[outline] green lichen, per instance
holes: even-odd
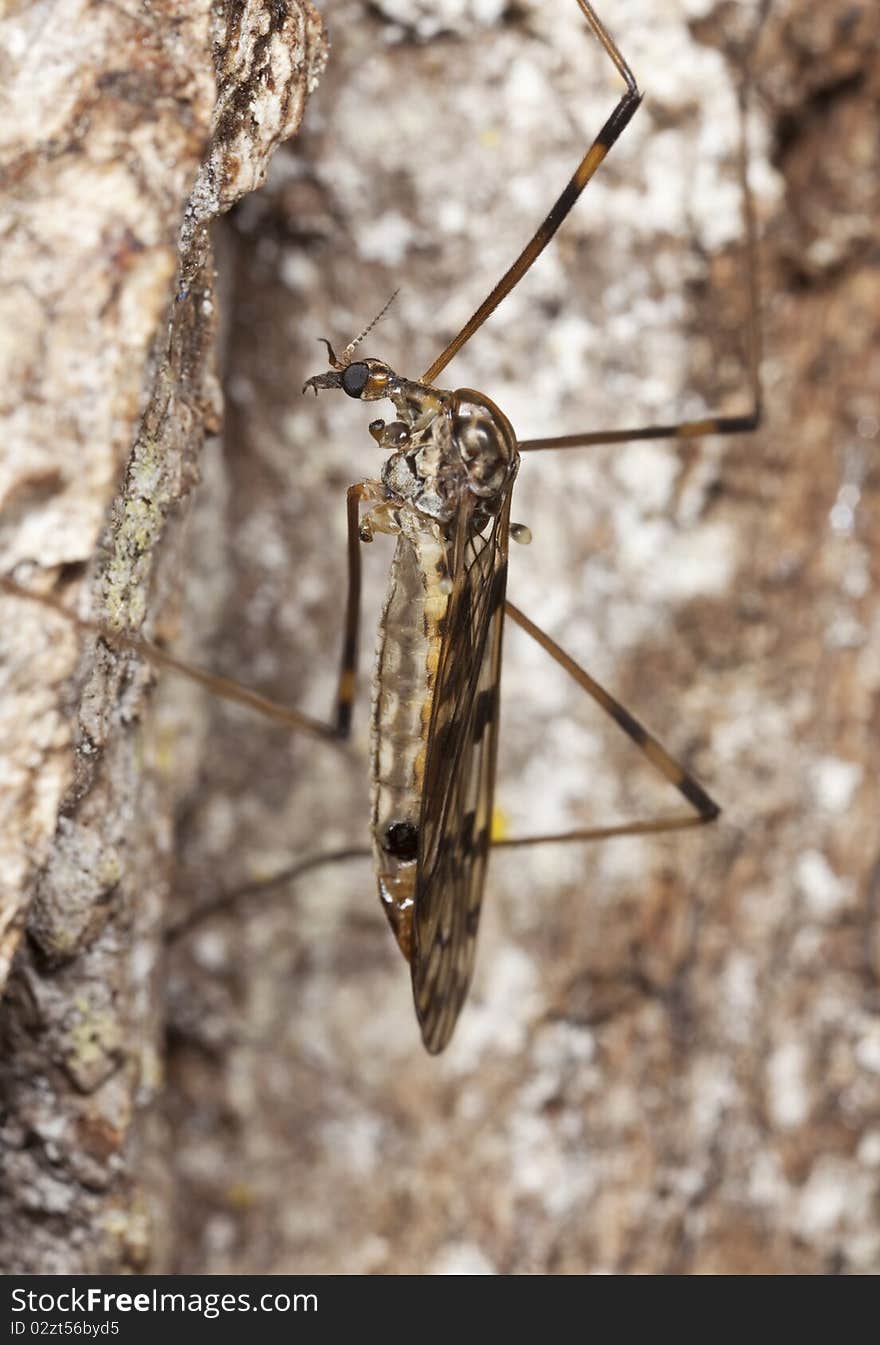
[[[106,1007],[97,1005],[85,996],[78,996],[73,1003],[73,1021],[69,1023],[66,1034],[65,1047],[66,1064],[71,1074],[81,1086],[91,1087],[105,1077],[122,1044],[120,1024]]]
[[[108,556],[104,566],[103,587],[107,626],[115,630],[140,626],[146,611],[146,585],[150,573],[152,553],[163,533],[169,501],[173,498],[173,480],[168,474],[165,449],[150,435],[139,440],[130,463],[124,495],[119,504]]]

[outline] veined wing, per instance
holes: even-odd
[[[512,477],[502,507],[485,536],[472,530],[473,496],[458,516],[453,543],[452,584],[429,731],[419,832],[419,854],[415,888],[412,978],[415,1007],[425,1045],[430,1053],[439,1053],[449,1041],[471,981],[490,839],[498,734],[499,689]]]

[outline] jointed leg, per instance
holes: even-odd
[[[509,600],[505,605],[507,614],[548,652],[625,732],[648,759],[679,791],[695,811],[691,813],[576,830],[562,833],[500,839],[492,841],[493,847],[521,847],[540,844],[598,840],[630,835],[655,834],[699,826],[712,821],[721,810],[699,784],[628,711],[593,679],[543,631],[535,625]],[[222,891],[202,903],[197,910],[169,928],[165,937],[174,941],[209,916],[231,908],[244,899],[266,895],[298,879],[317,868],[341,862],[370,859],[372,852],[368,847],[353,846],[309,856],[271,874],[238,887],[232,891]]]
[[[564,833],[497,840],[492,845],[509,847],[558,842],[598,840],[617,836],[660,833],[703,825],[715,819],[720,814],[720,808],[699,784],[625,708],[606,691],[543,631],[533,623],[509,600],[505,605],[507,614],[549,654],[617,723],[653,765],[679,792],[694,811],[665,817],[575,830]]]
[[[747,174],[746,111],[746,91],[742,85],[739,92],[740,121],[741,127],[738,162],[747,250],[749,308],[748,331],[748,370],[752,408],[744,414],[732,416],[713,416],[693,421],[617,430],[603,430],[519,441],[519,452],[576,448],[641,440],[666,439],[685,439],[714,434],[721,435],[747,433],[759,428],[762,413],[760,298],[757,239],[754,205]]]
[[[80,618],[56,598],[30,589],[7,577],[0,576],[0,590],[12,597],[38,603],[60,614],[83,632],[99,636],[111,646],[132,651],[143,656],[158,668],[178,673],[202,685],[219,697],[241,704],[292,729],[330,740],[347,738],[350,730],[357,666],[361,582],[359,526],[359,507],[361,500],[371,494],[370,482],[350,486],[347,495],[348,542],[348,589],[342,657],[335,706],[335,718],[331,724],[316,720],[296,710],[285,707],[231,680],[177,659],[150,642],[137,637],[109,630],[99,622]]]
[[[349,487],[347,493],[347,555],[348,573],[347,594],[341,663],[336,698],[335,736],[345,739],[349,737],[356,683],[360,621],[361,597],[360,502],[371,494],[368,484],[360,483]]]
[[[588,0],[576,0],[592,31],[612,61],[626,85],[626,90],[561,194],[531,240],[484,301],[461,330],[445,348],[422,377],[422,383],[432,384],[445,367],[481,326],[528,270],[553,237],[594,173],[634,114],[641,100],[634,76],[613,39],[601,22]]]
[[[338,863],[372,858],[372,851],[369,847],[353,846],[311,855],[269,876],[253,880],[231,890],[224,890],[204,900],[193,910],[166,928],[165,935],[166,942],[173,942],[197,927],[207,918],[221,912],[233,910],[240,901],[257,896],[264,896],[298,879],[317,868]]]
[[[570,831],[564,833],[493,840],[493,846],[516,847],[557,842],[588,841],[628,835],[655,834],[703,825],[718,816],[720,809],[699,784],[624,707],[607,692],[547,635],[509,601],[505,604],[507,614],[546,650],[620,726],[651,762],[679,791],[695,811],[690,813]],[[256,879],[230,892],[222,892],[204,902],[197,911],[169,929],[167,937],[173,941],[209,915],[232,908],[241,900],[258,895],[266,895],[322,866],[346,861],[368,859],[373,853],[368,847],[354,846],[310,856],[263,878]],[[343,672],[349,666],[344,659]],[[349,509],[353,497],[349,492]]]

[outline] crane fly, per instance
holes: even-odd
[[[472,389],[444,390],[435,380],[530,269],[638,109],[642,97],[630,68],[588,0],[576,0],[585,20],[625,85],[619,100],[535,234],[481,305],[418,380],[407,378],[381,359],[356,354],[375,321],[337,357],[327,340],[328,369],[307,379],[303,391],[339,391],[362,402],[390,401],[395,419],[374,419],[368,431],[387,456],[380,477],[352,485],[347,493],[348,585],[343,649],[333,721],[325,723],[280,706],[212,674],[193,669],[134,637],[114,636],[115,643],[138,649],[159,664],[193,676],[222,696],[245,703],[303,732],[342,740],[350,734],[355,686],[360,613],[361,547],[380,532],[397,538],[380,625],[372,702],[372,850],[381,904],[411,972],[415,1009],[426,1050],[440,1053],[452,1036],[471,981],[490,847],[593,840],[614,836],[661,833],[708,823],[721,811],[706,791],[632,715],[506,597],[509,539],[527,541],[528,529],[511,522],[511,501],[521,454],[629,441],[746,432],[756,428],[760,417],[758,301],[754,215],[741,143],[740,170],[749,264],[751,409],[742,415],[519,441],[508,419],[489,397]],[[548,835],[493,839],[492,822],[498,735],[502,640],[505,615],[525,630],[613,719],[688,804],[688,812]],[[15,581],[0,580],[7,593],[29,596]],[[294,876],[313,864],[308,862],[270,880]]]

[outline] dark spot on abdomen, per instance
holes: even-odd
[[[389,854],[402,861],[412,861],[417,858],[419,836],[418,827],[412,823],[404,820],[400,820],[389,823],[385,828],[382,837],[382,847]]]

